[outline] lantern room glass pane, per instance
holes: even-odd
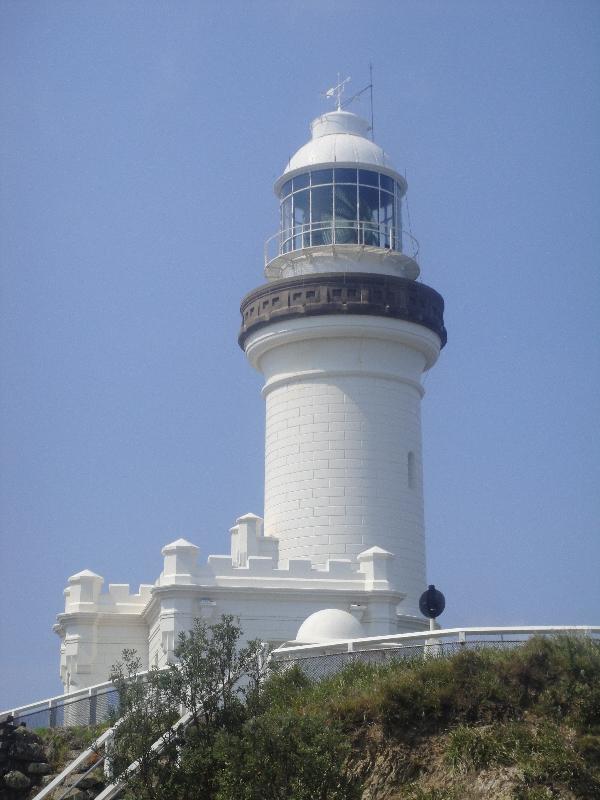
[[[292,189],[292,181],[290,180],[283,184],[283,185],[280,191],[280,199],[284,198],[291,193]]]
[[[323,184],[329,184],[333,183],[333,169],[326,169],[324,170],[319,170],[311,172],[311,182],[312,186]]]
[[[310,202],[310,191],[308,189],[297,192],[293,194],[293,213],[294,235],[294,249],[299,249],[305,246],[309,246],[309,238]]]
[[[309,186],[310,178],[310,173],[303,173],[305,174],[296,175],[293,179],[293,190],[296,191],[305,188]]]
[[[341,168],[337,168],[334,170],[335,182],[338,183],[351,183],[356,184],[357,180],[357,169]]]
[[[323,186],[311,189],[312,201],[312,213],[311,217],[312,237],[312,245],[326,244],[330,244],[332,240],[333,200],[333,186]]]
[[[292,232],[292,198],[290,195],[281,205],[281,238],[282,252],[289,252],[292,248],[291,238]]]
[[[380,177],[380,186],[382,190],[385,190],[394,193],[394,182],[392,178],[388,176],[381,174]]]
[[[336,185],[335,190],[335,242],[341,244],[351,244],[357,242],[357,187],[355,183],[348,185]]]
[[[382,235],[380,245],[386,247],[390,247],[394,232],[392,229],[394,226],[394,195],[387,192],[381,191],[380,196],[379,216]]]
[[[398,188],[397,186],[396,199],[395,222],[395,236],[392,245],[394,249],[402,251],[403,247],[402,236],[402,199]]]
[[[379,185],[379,174],[375,172],[367,170],[359,170],[359,183],[365,185],[376,187],[380,186]]]
[[[361,242],[367,245],[375,246],[379,246],[380,242],[379,231],[379,193],[378,189],[364,186],[359,186],[359,216],[361,232]]]

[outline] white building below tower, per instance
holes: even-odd
[[[407,185],[382,149],[368,138],[368,123],[352,113],[337,110],[312,122],[312,139],[293,156],[274,189],[280,201],[280,230],[268,243],[265,273],[268,282],[243,298],[240,343],[251,364],[263,374],[266,417],[264,520],[251,513],[239,518],[231,531],[230,554],[199,559],[199,547],[181,538],[163,548],[164,568],[157,580],[132,595],[128,585],[112,584],[102,593],[103,578],[87,570],[69,578],[64,609],[54,628],[61,638],[61,677],[67,692],[102,682],[125,647],[135,647],[146,665],[164,665],[172,657],[178,633],[189,629],[196,617],[214,622],[225,612],[239,617],[245,636],[277,644],[300,637],[337,637],[336,632],[350,630],[366,636],[424,629],[429,623],[419,615],[418,598],[426,586],[420,412],[423,373],[434,364],[446,339],[441,296],[416,280],[420,271],[414,258],[405,252],[400,209]]]

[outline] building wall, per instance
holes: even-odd
[[[436,359],[440,341],[434,333],[410,322],[374,317],[337,317],[292,320],[262,329],[251,337],[245,351],[266,377],[265,535],[278,538],[280,559],[309,558],[321,565],[329,558],[354,558],[368,547],[379,546],[395,555],[389,579],[393,588],[408,595],[402,605],[403,613],[418,614],[418,597],[426,585],[420,407],[422,392],[420,375]]]

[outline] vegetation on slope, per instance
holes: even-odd
[[[238,654],[235,645],[240,632],[229,617],[208,628],[199,623],[189,636],[182,637],[178,651],[182,667],[152,678],[149,692],[136,683],[134,691],[125,678],[136,668],[130,653],[115,675],[130,715],[115,747],[117,770],[140,758],[143,770],[129,781],[128,798],[139,800],[309,800],[466,800],[479,798],[527,800],[600,798],[600,647],[597,642],[574,638],[534,639],[512,651],[465,650],[451,657],[405,660],[378,666],[356,663],[328,679],[313,683],[296,667],[261,680],[260,650],[254,642]],[[194,710],[192,723],[186,731],[173,731],[160,758],[150,752],[149,745],[174,719],[172,709],[180,704]],[[202,687],[213,687],[208,698]]]

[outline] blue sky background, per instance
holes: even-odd
[[[277,203],[270,188],[291,154],[308,138],[308,122],[328,107],[318,94],[334,82],[338,71],[352,76],[355,91],[368,82],[368,62],[375,64],[375,137],[407,175],[412,229],[421,242],[422,279],[444,294],[449,343],[426,382],[423,419],[429,576],[447,595],[446,625],[534,623],[600,624],[599,433],[600,4],[594,0],[419,2],[246,2],[1,0],[0,4],[1,172],[1,437],[0,708],[58,693],[58,639],[51,631],[67,576],[88,567],[112,582],[153,582],[161,568],[160,546],[182,535],[200,545],[203,554],[228,552],[228,528],[246,511],[262,512],[264,411],[259,381],[236,344],[241,295],[262,282],[262,243],[278,226]]]

